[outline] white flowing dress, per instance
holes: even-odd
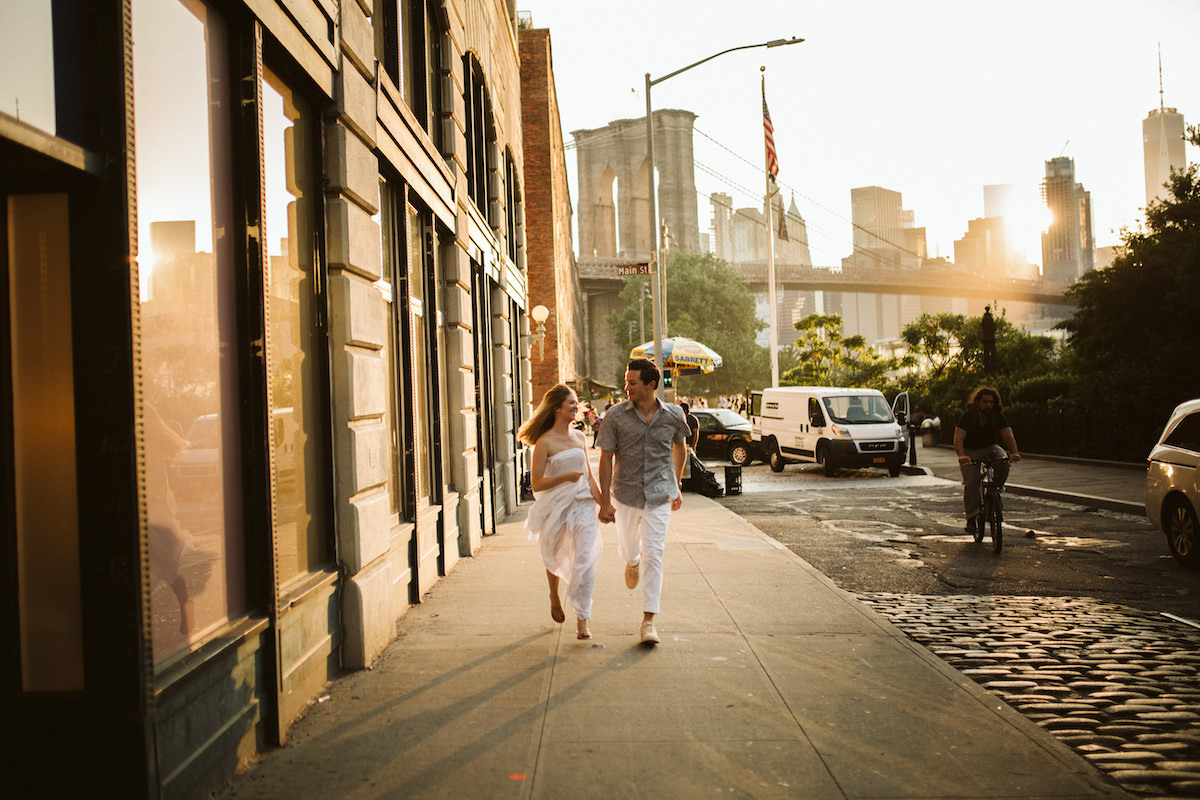
[[[547,479],[571,470],[583,473],[577,481],[559,484],[549,490],[538,492],[525,524],[530,540],[540,542],[542,557],[547,570],[567,583],[566,593],[580,619],[590,619],[593,592],[602,546],[596,507],[590,491],[585,451],[580,448],[571,448],[554,454],[547,459],[544,474]]]

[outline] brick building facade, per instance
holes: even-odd
[[[520,30],[522,112],[525,155],[525,195],[527,216],[538,224],[529,226],[526,237],[530,307],[543,304],[550,312],[542,339],[531,349],[532,397],[534,404],[556,383],[566,383],[580,391],[586,375],[583,305],[572,240],[572,208],[554,78],[550,31],[543,29]]]

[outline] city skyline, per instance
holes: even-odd
[[[550,29],[564,135],[571,147],[570,132],[645,116],[644,73],[658,78],[727,48],[798,35],[807,41],[792,47],[736,51],[654,87],[653,109],[680,108],[695,113],[696,180],[702,231],[710,220],[707,198],[713,191],[732,195],[734,207],[761,206],[763,148],[759,78],[765,74],[785,202],[793,195],[807,223],[814,264],[835,265],[852,251],[851,188],[873,185],[900,192],[916,226],[927,228],[929,256],[953,257],[953,242],[965,236],[970,220],[984,217],[984,186],[1015,183],[1036,197],[1048,162],[1062,155],[1075,160],[1077,178],[1092,194],[1097,247],[1119,243],[1119,228],[1139,225],[1145,202],[1141,121],[1160,103],[1158,55],[1161,45],[1164,103],[1192,120],[1200,113],[1200,87],[1187,80],[1200,64],[1187,33],[1200,27],[1200,3],[1154,0],[1136,6],[1123,2],[1010,3],[999,13],[939,0],[910,7],[872,1],[807,8],[779,2],[758,3],[731,17],[719,3],[610,4],[602,15],[540,0],[525,0],[534,27]],[[1017,236],[1030,261],[1041,264],[1039,214],[1033,212]],[[574,155],[567,156],[575,202]],[[719,18],[721,25],[695,24]]]

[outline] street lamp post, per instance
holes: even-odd
[[[648,187],[649,225],[648,232],[652,240],[652,255],[653,263],[651,285],[652,292],[654,352],[660,368],[664,369],[661,301],[662,291],[661,239],[659,233],[654,171],[655,167],[651,95],[651,87],[722,55],[735,51],[763,47],[769,48],[800,43],[805,39],[794,37],[790,39],[781,39],[730,48],[714,54],[659,78],[652,79],[650,73],[645,73],[645,89],[648,162]],[[661,400],[664,396],[663,382],[660,378],[656,394]]]

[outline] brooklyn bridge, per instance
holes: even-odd
[[[784,345],[795,339],[794,322],[805,314],[818,312],[842,314],[846,335],[861,334],[873,345],[886,347],[897,338],[902,327],[922,313],[950,312],[978,316],[986,304],[996,304],[1017,326],[1046,332],[1069,315],[1074,301],[1063,296],[1070,285],[1037,280],[992,277],[933,266],[912,268],[847,267],[839,269],[776,264],[779,342]],[[636,274],[637,263],[627,258],[579,258],[577,261],[582,298],[589,375],[618,375],[627,355],[616,350],[614,334],[604,318],[626,306],[619,296],[628,274]],[[753,261],[730,264],[734,271],[744,277],[757,305],[760,318],[766,317],[768,291],[767,264]]]
[[[932,268],[896,269],[851,267],[843,269],[789,265],[776,265],[775,273],[777,289],[792,291],[846,292],[964,299],[987,302],[1031,303],[1058,306],[1073,306],[1073,301],[1063,296],[1070,285],[1043,281],[988,277],[949,269]],[[580,280],[585,292],[619,291],[623,281],[620,268],[631,266],[630,260],[587,258],[578,261]],[[732,269],[745,278],[752,294],[767,294],[767,265],[761,261],[732,264]]]

